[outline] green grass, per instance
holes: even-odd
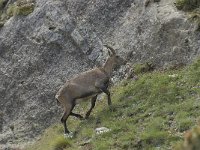
[[[92,149],[96,150],[109,149],[155,149],[171,149],[178,142],[182,141],[183,139],[184,132],[197,124],[200,114],[200,60],[197,60],[191,65],[179,70],[157,71],[141,74],[139,74],[139,80],[135,81],[125,80],[112,88],[112,92],[113,110],[111,111],[108,109],[106,97],[102,101],[98,101],[89,119],[83,121],[70,117],[68,121],[69,129],[75,133],[75,137],[71,139],[66,140],[67,149]],[[65,141],[61,138],[63,135],[63,128],[61,124],[48,128],[45,132],[44,132],[40,140],[35,143],[34,145],[27,147],[27,150],[47,150],[52,149],[51,145],[58,145]],[[95,128],[103,126],[112,129],[108,132],[100,135],[95,134]],[[86,105],[81,105],[82,109],[78,108],[76,110],[83,114],[82,110],[86,111]],[[55,140],[59,137],[58,141]]]
[[[51,146],[53,150],[58,150],[71,147],[71,146],[70,142],[66,140],[63,136],[59,137],[58,137],[54,139],[51,145]]]
[[[24,15],[25,16],[33,12],[34,8],[34,5],[30,3],[31,4],[28,3],[20,6],[15,5],[17,4],[13,4],[9,5],[8,9],[7,10],[7,15],[11,17],[11,16],[18,15]]]
[[[10,4],[8,7],[8,9],[6,11],[7,16],[10,17],[15,16],[13,15],[17,14],[17,6],[13,4]]]
[[[154,65],[152,63],[148,62],[144,63],[140,63],[136,64],[133,66],[135,74],[136,73],[137,74],[149,72],[154,70]]]
[[[63,136],[63,130],[61,126],[59,125],[52,125],[52,127],[46,130],[40,140],[35,143],[36,144],[32,146],[31,149],[43,150],[47,149],[45,150],[57,150],[65,148],[67,148],[71,147],[71,140],[69,139],[65,139]]]

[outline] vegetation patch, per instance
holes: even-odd
[[[144,63],[140,63],[136,64],[133,66],[135,74],[136,73],[137,74],[150,72],[154,70],[154,65],[152,63],[148,62]]]
[[[5,0],[0,0],[0,8],[1,10],[5,2]]]
[[[196,30],[199,31],[200,31],[200,1],[198,0],[176,0],[175,4],[178,9],[181,10],[185,11],[189,13],[189,18],[194,22],[197,24]]]
[[[68,140],[67,140],[62,136],[55,138],[52,143],[51,146],[53,150],[62,150],[70,147],[70,144]]]
[[[193,122],[194,121],[191,121],[195,119],[191,118],[190,114],[188,112],[184,111],[179,111],[176,115],[175,117],[177,122],[177,126],[179,131],[182,132],[187,130],[190,129],[191,125],[192,127]]]
[[[21,15],[25,16],[33,12],[35,6],[35,2],[34,0],[30,1],[24,0],[18,0],[15,2],[14,3],[10,3],[10,1],[2,0],[0,0],[0,28],[4,26],[4,24],[7,20],[13,16],[17,15]]]
[[[71,140],[69,139],[65,139],[63,135],[63,131],[62,126],[58,125],[52,125],[52,127],[47,129],[43,135],[42,135],[40,140],[38,141],[36,141],[35,145],[33,145],[27,148],[27,149],[36,150],[62,150],[68,148],[72,147],[71,146]]]
[[[200,1],[198,0],[176,0],[176,4],[175,2],[177,8],[181,10],[188,11],[194,10],[195,9],[199,7],[200,5]]]
[[[143,142],[143,147],[148,147],[148,145],[160,145],[165,142],[166,138],[167,139],[169,135],[164,129],[164,121],[165,121],[164,119],[160,117],[157,117],[149,121],[147,125],[144,130],[144,131],[141,135],[141,139]]]
[[[76,135],[71,139],[65,139],[67,143],[67,147],[62,149],[90,149],[94,150],[109,149],[171,149],[183,140],[186,131],[196,125],[200,115],[200,105],[199,101],[200,95],[200,58],[191,65],[179,70],[172,70],[148,72],[139,74],[139,79],[135,81],[131,80],[125,80],[112,88],[112,95],[113,107],[112,111],[108,109],[106,96],[101,100],[97,101],[96,107],[88,120],[81,121],[70,116],[68,122],[70,128]],[[52,141],[56,141],[57,137],[63,136],[63,127],[61,123],[47,129],[39,141],[35,144],[25,149],[30,150],[48,150],[52,148]],[[96,134],[95,129],[98,127],[105,127],[111,130],[109,132],[101,134]],[[83,114],[82,109],[85,113],[88,109],[86,105],[81,105],[81,109],[76,108],[75,110],[79,113]],[[57,138],[59,139],[56,145],[61,145],[63,139]]]
[[[12,4],[9,5],[7,10],[7,14],[8,16],[21,15],[25,15],[25,16],[31,13],[32,11],[33,13],[34,7],[34,3],[28,3],[27,1],[23,0],[18,0],[16,3]]]

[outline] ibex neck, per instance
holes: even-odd
[[[113,60],[108,58],[103,67],[103,68],[108,75],[111,76],[112,74],[113,69],[114,65],[114,64]]]

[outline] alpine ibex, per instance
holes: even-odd
[[[88,118],[93,108],[94,108],[97,97],[98,94],[102,93],[102,92],[106,94],[108,99],[108,105],[111,106],[111,102],[110,93],[108,89],[108,87],[113,69],[125,63],[125,62],[121,57],[117,56],[114,49],[107,45],[103,45],[108,48],[109,56],[110,56],[106,61],[103,67],[95,68],[91,70],[84,72],[73,78],[67,81],[60,89],[55,96],[57,100],[64,108],[64,113],[61,119],[62,124],[63,123],[64,127],[64,131],[65,135],[70,133],[67,127],[66,122],[69,116],[70,115],[74,116],[78,118],[83,119],[83,117],[79,114],[73,113],[72,111],[78,101],[82,100],[86,98],[92,97],[91,100],[91,106],[89,110],[87,112],[85,118]]]

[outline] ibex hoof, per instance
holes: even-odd
[[[71,132],[67,134],[65,132],[64,137],[65,138],[67,139],[68,138],[73,138],[74,134]]]

